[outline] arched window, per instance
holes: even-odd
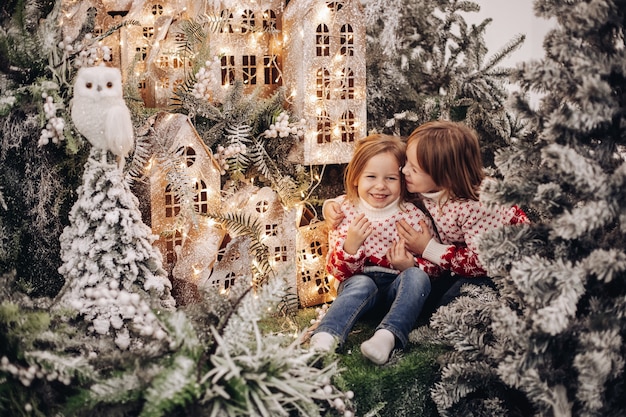
[[[263,30],[267,32],[275,32],[277,29],[277,19],[276,14],[273,10],[269,9],[263,12]]]
[[[330,43],[329,30],[327,24],[319,24],[316,30],[316,56],[330,56]]]
[[[341,134],[341,138],[342,142],[355,142],[355,119],[353,111],[347,111],[341,115],[341,120],[340,124]]]
[[[163,15],[164,10],[162,5],[157,3],[153,5],[151,10],[153,15],[155,16],[159,16]]]
[[[270,206],[269,202],[266,200],[261,200],[257,202],[255,208],[256,211],[261,214],[265,213],[269,210]]]
[[[176,255],[175,248],[182,245],[182,235],[180,231],[176,231],[176,232],[166,237],[166,253],[165,259],[166,263],[173,264],[176,260]]]
[[[329,118],[327,112],[322,110],[317,116],[317,144],[330,143],[331,141],[331,123]]]
[[[319,68],[316,75],[316,90],[318,99],[322,99],[329,100],[330,98],[330,72],[325,68]]]
[[[165,196],[164,194],[165,202],[164,206],[165,210],[165,217],[170,218],[175,217],[180,211],[181,207],[180,202],[173,190],[171,184],[168,184],[165,189]]]
[[[196,182],[195,187],[194,205],[197,212],[203,214],[208,213],[209,190],[204,180],[200,180]]]
[[[340,54],[344,56],[354,56],[354,35],[352,27],[350,24],[346,24],[341,27],[340,32],[340,42],[341,46],[340,50]]]
[[[225,291],[234,286],[235,282],[236,276],[234,272],[229,272],[226,276],[224,280],[224,285],[223,290]]]
[[[343,7],[343,2],[335,1],[328,1],[327,4],[327,6],[331,11],[336,12],[342,9]]]
[[[185,160],[187,167],[190,167],[195,163],[197,154],[194,148],[190,146],[185,146],[177,149],[176,154],[177,155],[182,156]]]
[[[354,85],[355,80],[354,79],[354,72],[349,68],[344,70],[342,74],[341,89],[341,99],[354,99],[355,86]]]
[[[255,23],[255,16],[253,11],[248,9],[243,12],[242,19],[242,24],[241,33],[245,33],[249,31],[251,32],[254,31]]]

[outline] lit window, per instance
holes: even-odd
[[[277,30],[277,20],[276,13],[272,10],[265,10],[263,13],[263,30],[267,32],[273,32]]]
[[[221,14],[222,25],[220,31],[222,33],[234,33],[233,28],[233,20],[234,18],[232,13],[228,13],[227,11],[222,11]]]
[[[175,194],[172,188],[171,184],[167,184],[165,191],[165,202],[164,206],[165,210],[165,217],[170,218],[175,217],[180,211],[181,207],[180,202],[178,198]]]
[[[287,253],[287,247],[285,246],[278,246],[274,248],[274,259],[276,262],[283,261],[287,261],[288,258]]]
[[[249,85],[256,85],[257,81],[256,80],[256,70],[257,72],[256,63],[256,56],[252,55],[244,55],[242,58],[242,62],[243,80],[244,84]]]
[[[194,197],[194,205],[198,213],[204,214],[208,213],[208,208],[209,190],[204,180],[200,180],[196,182],[195,187],[196,194]]]
[[[341,138],[342,142],[355,142],[355,119],[353,111],[348,111],[343,113],[341,119],[340,125],[341,129]]]
[[[182,246],[182,235],[180,231],[176,231],[176,232],[166,237],[165,241],[166,245],[166,255],[165,257],[166,263],[170,264],[175,263],[176,259],[175,247]]]
[[[341,83],[341,99],[354,99],[354,94],[355,90],[354,83],[354,74],[351,69],[347,69],[347,71],[344,71],[342,75],[343,75]]]
[[[265,226],[265,236],[277,236],[278,232],[278,225],[276,224],[268,224],[266,225]]]
[[[221,57],[221,65],[222,85],[233,84],[235,83],[235,57],[232,55],[226,55]]]
[[[149,39],[153,37],[154,35],[154,27],[143,27],[142,31],[143,35],[144,38]]]
[[[280,78],[280,74],[277,61],[277,56],[264,56],[264,80],[266,85],[272,85],[279,84]]]
[[[318,99],[326,99],[326,100],[330,99],[330,73],[326,68],[321,68],[317,70],[316,79],[316,87],[317,95]]]
[[[163,15],[163,6],[160,4],[154,4],[152,7],[152,14],[155,16],[159,16]]]
[[[255,16],[253,11],[251,10],[246,10],[243,12],[242,19],[242,26],[241,33],[245,33],[249,31],[252,32],[254,31],[255,21]]]
[[[145,46],[139,46],[141,47],[136,47],[135,49],[138,59],[140,62],[144,62],[147,56],[147,47]]]
[[[265,200],[263,200],[256,203],[256,211],[259,213],[264,213],[268,211],[269,209],[269,202]]]
[[[317,144],[330,143],[331,141],[331,124],[330,120],[326,111],[322,111],[317,117]]]
[[[330,43],[329,30],[327,24],[319,24],[316,30],[316,56],[330,56]]]
[[[352,26],[348,24],[346,24],[341,27],[340,34],[340,39],[341,47],[340,51],[341,55],[346,56],[354,56],[354,36]]]

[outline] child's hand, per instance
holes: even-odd
[[[335,201],[326,201],[324,204],[322,209],[324,218],[329,228],[334,229],[341,223],[345,216],[341,210],[340,204]]]
[[[372,232],[372,228],[370,223],[363,213],[359,214],[348,227],[346,239],[344,243],[344,250],[348,253],[354,255],[366,239]]]
[[[417,255],[421,255],[430,241],[432,237],[428,229],[426,222],[423,220],[419,222],[421,230],[417,230],[412,227],[403,219],[401,219],[396,224],[398,232],[400,238],[404,239],[406,243],[406,249]]]
[[[393,269],[396,269],[400,271],[404,271],[404,270],[414,266],[414,258],[412,254],[406,249],[406,242],[401,237],[398,241],[394,241],[391,246],[387,253],[387,257],[391,264]]]

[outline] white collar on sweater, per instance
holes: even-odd
[[[368,220],[373,221],[381,221],[386,219],[401,210],[400,209],[399,203],[400,199],[399,198],[387,206],[382,208],[376,208],[366,203],[363,199],[359,198],[359,203],[357,209],[365,214]]]
[[[419,193],[425,198],[427,198],[436,202],[439,203],[444,196],[444,190],[443,190],[438,191],[425,193]]]

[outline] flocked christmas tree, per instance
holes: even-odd
[[[135,343],[142,345],[145,335],[164,342],[167,336],[154,313],[174,310],[175,302],[170,293],[171,284],[162,265],[161,253],[152,245],[154,238],[149,227],[142,222],[137,198],[131,191],[116,163],[109,164],[98,161],[103,150],[93,147],[86,164],[82,184],[78,191],[78,199],[70,213],[70,224],[60,236],[62,265],[59,272],[66,278],[66,283],[57,298],[58,306],[67,306],[75,308],[93,328],[96,333],[102,335],[112,334],[117,346],[122,349],[132,348]]]
[[[541,98],[536,109],[529,104],[528,97],[520,95],[516,97],[517,108],[531,123],[529,131],[509,148],[499,153],[496,160],[503,177],[496,185],[482,191],[483,200],[521,204],[535,219],[530,227],[505,229],[484,238],[481,245],[482,260],[497,283],[498,291],[473,294],[439,311],[431,323],[456,351],[446,359],[441,381],[432,392],[442,416],[460,415],[621,416],[626,412],[626,392],[624,368],[626,357],[626,167],[623,150],[626,139],[626,51],[625,44],[626,2],[618,0],[556,2],[537,0],[534,9],[540,17],[555,19],[556,27],[544,38],[545,59],[520,66],[515,76],[525,93],[539,93]]]

